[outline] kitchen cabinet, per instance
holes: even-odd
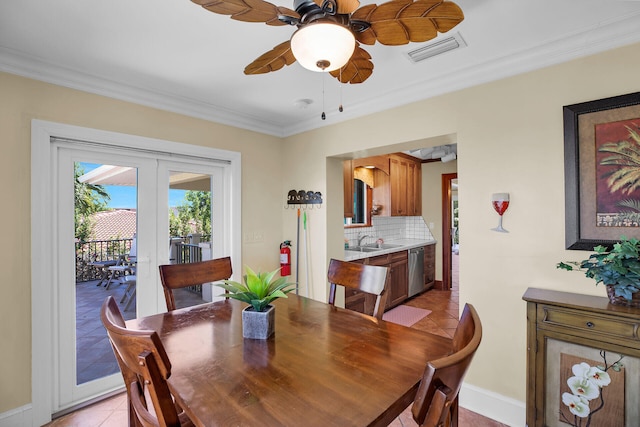
[[[388,175],[389,173],[389,159],[388,155],[383,155],[381,156],[377,156],[355,159],[353,161],[353,168],[363,167],[364,168],[378,169],[384,172]]]
[[[386,309],[394,307],[405,301],[408,297],[408,262],[407,251],[394,252],[396,253],[389,254],[389,262],[388,267],[391,269],[390,274],[390,287],[386,305]]]
[[[385,311],[401,303],[407,299],[408,295],[408,259],[406,249],[398,252],[351,261],[371,265],[390,267],[390,280],[387,301],[385,307]],[[351,289],[345,289],[345,308],[352,310],[369,314],[373,312],[376,296]]]
[[[344,160],[343,163],[344,196],[344,218],[353,218],[354,214],[354,197],[353,167],[352,160]]]
[[[425,284],[425,289],[428,289],[434,286],[435,282],[435,272],[436,244],[424,246],[424,262]]]
[[[421,216],[422,197],[421,199],[422,191],[421,162],[412,161],[408,164],[407,179],[408,184],[407,189],[407,215],[412,216]]]
[[[390,196],[391,216],[414,216],[421,215],[421,164],[419,160],[414,159],[409,156],[394,155],[390,155],[390,171],[391,191]]]
[[[575,419],[563,402],[564,393],[573,396],[567,380],[574,375],[573,366],[586,362],[590,367],[603,366],[611,380],[610,384],[593,386],[603,398],[596,398],[588,402],[591,413],[590,425],[637,426],[640,418],[637,390],[637,379],[640,362],[640,309],[610,304],[608,298],[583,295],[542,289],[529,288],[523,297],[527,304],[527,398],[526,421],[528,427],[539,427],[551,425],[568,425],[557,421],[562,416]],[[601,409],[597,409],[601,401],[605,404]]]
[[[394,156],[390,156],[390,179],[391,191],[390,196],[391,216],[404,216],[408,215],[407,204],[407,199],[409,194],[408,171],[408,160]]]
[[[372,188],[372,198],[375,203],[381,206],[379,216],[421,216],[422,194],[421,160],[401,153],[389,155],[370,157],[359,159],[343,161],[344,199],[344,216],[351,219],[354,215],[354,200],[353,196],[354,188],[353,180],[355,176],[354,172],[355,168],[372,167],[371,172],[364,181]]]
[[[421,215],[421,161],[405,154],[394,154],[388,156],[389,166],[389,173],[387,174],[382,170],[376,169],[374,173],[375,182],[375,186],[373,190],[373,199],[379,204],[383,206],[379,215],[386,216],[416,216]]]

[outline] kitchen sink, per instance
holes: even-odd
[[[367,246],[362,246],[360,247],[351,247],[348,249],[349,251],[360,252],[374,252],[379,251],[384,249],[382,248],[373,247]]]
[[[374,252],[379,251],[384,249],[382,248],[374,247],[364,246],[366,247],[361,247],[360,250],[362,252]]]
[[[402,247],[402,245],[385,244],[378,245],[376,244],[372,244],[370,245],[351,247],[348,250],[359,252],[374,252],[388,249],[392,249],[400,247]]]
[[[392,249],[402,247],[403,245],[388,244],[384,243],[378,246],[382,249]]]

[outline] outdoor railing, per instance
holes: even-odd
[[[133,239],[127,239],[98,240],[82,242],[76,242],[75,246],[76,260],[76,282],[84,282],[99,279],[102,273],[100,269],[91,265],[92,262],[113,260],[117,261],[119,257],[129,254]],[[194,240],[194,236],[182,236],[175,238],[171,238],[177,249],[175,256],[171,256],[171,263],[188,263],[202,261],[202,251],[198,244],[189,243]],[[210,235],[200,237],[203,239],[210,239]],[[200,240],[199,236],[196,240]]]
[[[99,279],[102,271],[91,265],[92,262],[101,261],[117,260],[121,256],[126,255],[130,252],[133,239],[123,239],[100,240],[80,242],[76,242],[75,246],[76,260],[76,282],[81,282],[95,280]]]

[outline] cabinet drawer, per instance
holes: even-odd
[[[368,262],[366,263],[370,265],[384,266],[388,266],[390,259],[389,254],[385,254],[387,255],[381,255],[367,258]]]
[[[390,254],[389,253],[390,262],[405,261],[409,260],[408,259],[408,252],[405,250],[401,250],[403,251],[394,252]]]
[[[639,340],[638,334],[640,323],[631,319],[600,316],[596,314],[577,310],[570,310],[552,306],[538,305],[538,317],[540,320],[540,325],[556,326],[573,329],[577,331],[582,331],[591,334],[607,335],[626,339]]]

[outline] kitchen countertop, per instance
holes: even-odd
[[[352,250],[344,249],[344,261],[350,261],[367,258],[375,256],[383,255],[395,252],[408,250],[413,248],[435,244],[438,242],[434,239],[430,240],[414,239],[399,239],[386,241],[383,244],[396,245],[396,247],[367,252],[362,252],[358,250]]]

